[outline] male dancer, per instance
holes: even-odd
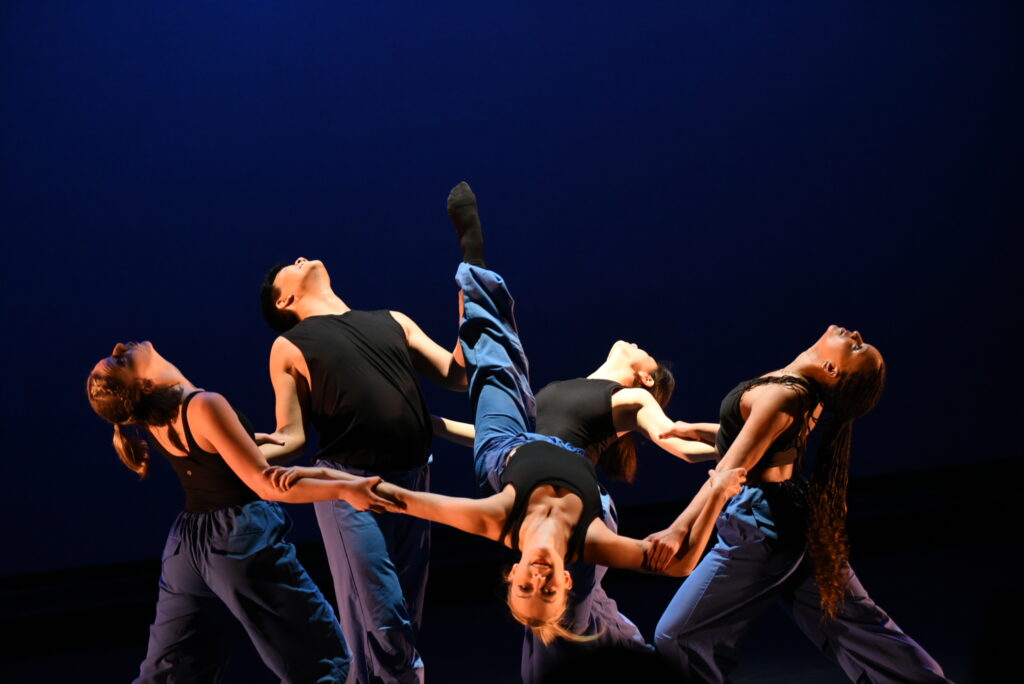
[[[317,467],[337,469],[362,476],[376,475],[408,489],[428,490],[432,425],[416,372],[450,389],[465,390],[465,371],[454,356],[430,339],[410,318],[396,311],[355,311],[333,292],[327,270],[321,262],[298,258],[292,265],[278,265],[268,272],[261,290],[262,311],[269,325],[281,334],[271,347],[270,374],[276,397],[276,431],[260,445],[268,460],[297,455],[306,442],[307,420],[320,432],[320,448],[315,458]],[[423,664],[415,645],[421,619],[429,553],[429,523],[409,516],[356,510],[343,500],[314,503],[332,572],[341,626],[352,653],[349,681],[364,684],[383,682],[423,682]]]

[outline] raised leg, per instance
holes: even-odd
[[[492,271],[462,262],[455,278],[463,294],[464,314],[459,334],[469,379],[469,392],[474,411],[476,432],[474,455],[478,485],[488,493],[500,490],[500,478],[508,452],[522,441],[522,435],[534,428],[536,409],[534,396],[529,384],[529,365],[519,337],[513,313],[514,303],[502,277]]]

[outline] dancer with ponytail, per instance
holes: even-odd
[[[219,395],[198,388],[147,342],[116,345],[111,355],[97,363],[87,379],[87,396],[96,414],[114,424],[114,446],[123,463],[143,478],[148,474],[151,444],[163,453],[176,471],[186,495],[185,510],[176,518],[163,553],[159,596],[146,655],[136,682],[218,681],[228,656],[223,622],[228,612],[243,624],[265,664],[284,682],[342,682],[349,671],[349,654],[333,611],[297,559],[294,547],[283,538],[291,523],[280,506],[265,499],[297,503],[341,499],[360,509],[382,510],[388,503],[372,491],[381,478],[341,475],[332,481],[305,479],[287,492],[276,490],[264,474],[269,466],[253,440],[252,426]]]
[[[855,331],[832,325],[817,342],[782,369],[740,384],[723,399],[717,441],[720,469],[747,468],[749,482],[742,493],[730,500],[718,520],[718,542],[678,590],[656,627],[656,648],[694,682],[726,682],[737,661],[738,643],[756,617],[777,597],[782,600],[803,632],[855,682],[946,682],[939,665],[871,600],[847,562],[846,493],[853,421],[873,408],[881,396],[887,372],[881,354]],[[820,443],[812,477],[807,485],[797,472],[810,433],[824,409],[831,414]],[[670,555],[659,551],[662,544],[670,550],[678,541],[680,531],[676,525],[647,539],[654,545],[653,566],[659,568]]]

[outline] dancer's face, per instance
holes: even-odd
[[[169,365],[165,359],[158,354],[150,341],[139,342],[117,343],[114,348],[111,355],[98,362],[92,372],[117,376],[126,383],[136,379],[150,379],[156,377],[165,365]]]
[[[536,552],[525,551],[519,563],[513,565],[508,578],[510,584],[509,603],[513,610],[526,618],[543,622],[550,622],[557,619],[564,613],[567,597],[566,593],[572,586],[572,579],[568,571],[564,570],[564,560],[556,554],[545,553],[541,550]]]
[[[847,374],[862,371],[869,372],[877,370],[884,363],[881,354],[873,345],[866,343],[860,333],[835,325],[830,325],[822,336],[811,348],[829,375]]]
[[[653,373],[658,369],[658,362],[649,354],[635,343],[619,340],[613,344],[608,357],[609,361],[616,361],[627,365],[638,378],[641,383],[649,386],[653,384]]]
[[[309,260],[300,256],[294,263],[284,267],[277,274],[274,281],[274,286],[281,292],[277,301],[278,306],[286,305],[310,291],[321,290],[330,283],[328,274],[322,262],[318,260]]]

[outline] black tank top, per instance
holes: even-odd
[[[594,460],[617,438],[612,415],[612,395],[624,387],[617,382],[600,379],[577,378],[569,380],[550,383],[536,395],[537,411],[536,431],[541,434],[555,436],[585,451]]]
[[[593,520],[601,514],[600,494],[593,464],[585,457],[546,442],[530,442],[519,447],[510,459],[501,479],[502,486],[510,484],[515,488],[515,500],[501,534],[500,541],[511,535],[511,548],[519,551],[519,532],[527,511],[530,495],[538,486],[547,484],[565,488],[577,495],[583,501],[583,508],[579,519],[572,531],[567,548],[566,561],[581,560],[588,527]]]
[[[186,438],[187,456],[181,457],[169,453],[155,438],[151,440],[168,460],[176,472],[186,495],[185,511],[192,513],[205,513],[248,503],[259,500],[259,496],[245,485],[219,454],[208,452],[198,446],[189,427],[187,412],[189,403],[200,391],[186,397],[181,407],[181,417]],[[253,425],[244,415],[236,411],[237,416],[249,435],[253,437]]]
[[[308,317],[284,333],[284,337],[297,346],[304,356],[310,376],[311,390],[310,404],[312,424],[320,434],[320,448],[317,456],[350,466],[384,472],[414,468],[425,463],[429,455],[432,436],[431,419],[409,353],[405,331],[388,311],[352,311],[343,314]]]
[[[745,424],[740,407],[741,398],[746,391],[756,384],[765,384],[762,378],[754,378],[740,383],[724,397],[720,409],[720,425],[716,440],[716,447],[719,462],[723,458]],[[794,460],[785,453],[796,448],[798,457],[802,455],[806,445],[806,435],[802,434],[806,424],[806,418],[797,416],[791,425],[777,438],[773,441],[757,464],[751,470],[750,474],[754,475],[770,467],[789,464]],[[808,405],[812,406],[817,403],[816,394],[810,384],[801,378],[788,377],[779,384],[791,385],[798,391],[805,390],[808,394]]]

